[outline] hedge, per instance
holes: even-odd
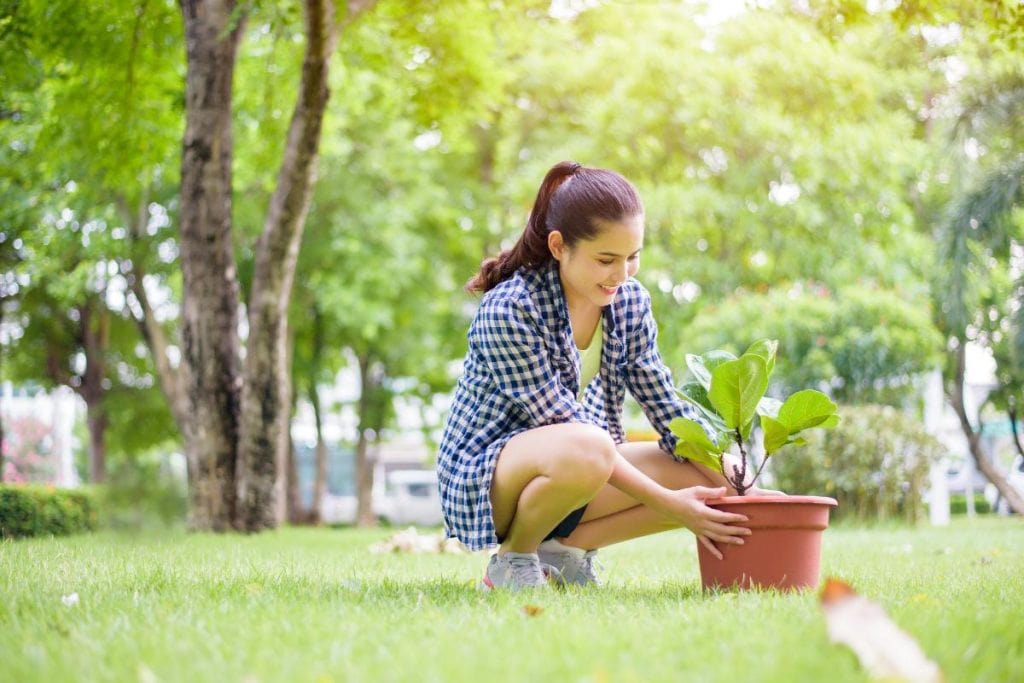
[[[889,406],[841,406],[839,410],[842,420],[837,428],[829,430],[812,430],[806,434],[807,446],[786,448],[772,458],[771,467],[775,486],[790,493],[833,496],[840,502],[835,517],[865,521],[902,518],[905,522],[914,523],[924,518],[924,493],[928,486],[930,467],[945,455],[945,447],[923,429],[921,422]]]
[[[13,538],[50,535],[64,535],[95,530],[97,523],[97,507],[92,492],[81,489],[58,489],[50,486],[36,485],[0,485],[0,538]]]

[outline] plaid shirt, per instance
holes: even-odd
[[[680,414],[701,421],[692,407],[677,397],[671,375],[656,346],[657,327],[651,312],[649,293],[633,278],[621,286],[612,304],[603,308],[604,330],[600,370],[579,402],[580,356],[574,341],[556,262],[539,269],[523,269],[485,294],[468,333],[469,348],[442,438],[437,466],[446,531],[474,550],[497,544],[489,495],[495,463],[502,448],[514,435],[543,425],[574,422],[590,423],[606,430],[616,443],[623,443],[622,410],[626,389],[633,395],[660,436],[659,445],[667,454],[673,454],[675,438],[668,429],[668,422]]]

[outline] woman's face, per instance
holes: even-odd
[[[599,230],[594,239],[578,241],[572,248],[566,246],[560,232],[554,230],[549,236],[548,244],[552,254],[559,263],[560,274],[567,301],[572,309],[589,304],[601,307],[611,304],[616,295],[618,288],[638,271],[640,252],[643,244],[644,230],[643,216],[639,215],[617,222],[597,221]]]

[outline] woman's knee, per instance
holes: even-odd
[[[577,482],[581,485],[588,486],[592,485],[599,486],[607,482],[614,467],[618,453],[615,443],[607,432],[599,427],[583,424],[574,424],[571,433],[567,434],[558,451],[558,456],[552,459],[552,476]]]

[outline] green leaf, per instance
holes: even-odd
[[[700,424],[693,420],[683,417],[677,417],[670,421],[669,426],[670,431],[678,437],[682,442],[691,443],[707,451],[717,453],[721,451],[711,440]]]
[[[711,380],[711,376],[714,369],[726,362],[736,359],[736,356],[726,351],[720,350],[713,350],[702,356],[691,354],[685,355],[687,366],[697,381],[706,391],[710,388]]]
[[[707,392],[704,386],[697,382],[687,382],[680,387],[677,391],[681,397],[707,410],[713,411],[714,409],[708,397]]]
[[[761,339],[756,341],[745,351],[743,355],[753,354],[761,357],[765,360],[768,374],[770,376],[774,368],[778,344],[778,340],[766,339]]]
[[[693,375],[697,383],[706,390],[710,387],[711,379],[711,374],[705,365],[702,357],[695,354],[686,354],[685,359],[688,368]]]
[[[738,358],[733,354],[724,350],[713,350],[703,355],[703,360],[706,368],[713,373],[716,368],[727,362],[736,360]]]
[[[766,416],[776,418],[781,407],[782,402],[774,398],[765,396],[767,397],[762,398],[757,407],[757,413],[762,416]]]
[[[762,428],[764,432],[764,449],[767,454],[772,454],[787,443],[790,433],[787,427],[777,420],[767,416],[762,415],[760,419]]]
[[[702,386],[695,382],[689,382],[680,389],[676,390],[679,396],[693,407],[704,420],[717,432],[727,431],[728,429],[724,421],[715,410],[707,396],[707,393]]]
[[[712,373],[712,383],[709,392],[709,399],[720,414],[729,428],[745,430],[767,388],[768,380],[765,361],[757,355],[749,355],[721,364]]]
[[[838,414],[834,414],[819,425],[818,426],[822,428],[832,428],[838,426],[841,420],[841,418]]]
[[[779,411],[777,419],[786,426],[791,434],[820,425],[830,418],[835,414],[837,407],[825,394],[815,390],[803,390],[793,394],[785,401]]]
[[[721,463],[717,455],[711,454],[692,443],[680,441],[675,448],[675,453],[694,462],[708,467],[718,472],[722,472]]]

